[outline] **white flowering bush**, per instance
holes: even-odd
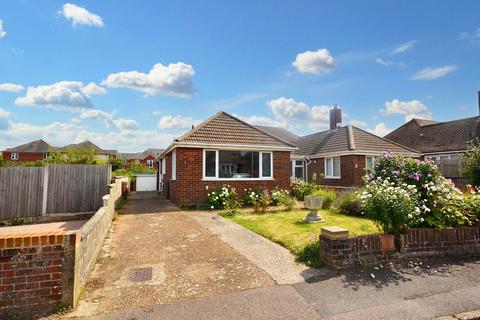
[[[208,194],[208,204],[210,209],[224,209],[228,211],[236,211],[241,206],[238,200],[238,196],[237,192],[235,188],[229,185],[224,185],[222,188],[214,190]]]
[[[256,202],[260,199],[262,195],[262,191],[255,189],[249,188],[244,190],[245,192],[243,199],[243,204],[245,207],[249,207],[253,206],[255,202]]]
[[[295,207],[296,203],[296,201],[294,197],[289,194],[291,193],[287,190],[280,189],[276,189],[271,192],[272,204],[273,205],[277,205],[282,206],[286,209],[284,210],[290,211]]]
[[[433,162],[393,156],[390,152],[386,152],[383,156],[379,158],[374,167],[365,177],[365,188],[360,197],[367,216],[381,226],[386,233],[400,234],[406,227],[430,227],[441,228],[449,226],[457,226],[474,223],[480,209],[480,195],[475,193],[467,196],[461,193],[452,183],[441,175]]]

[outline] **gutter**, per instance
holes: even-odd
[[[312,162],[308,156],[306,156],[305,159],[305,181],[308,182],[308,165]]]

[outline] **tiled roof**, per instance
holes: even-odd
[[[11,148],[7,148],[4,152],[15,152],[36,153],[48,153],[48,152],[51,147],[48,143],[40,139],[40,140],[33,141],[28,143],[17,146]]]
[[[267,126],[263,126],[257,125],[256,127],[277,137],[288,143],[296,145],[300,137],[297,135],[283,128],[277,127]]]
[[[297,144],[298,150],[293,153],[306,156],[341,153],[358,152],[367,154],[372,153],[380,153],[388,150],[400,154],[415,154],[415,151],[395,143],[382,138],[359,128],[352,126],[346,126],[332,130],[324,131],[301,137],[299,137]]]
[[[423,153],[429,153],[455,151],[459,151],[468,149],[468,142],[480,136],[480,117],[474,117],[444,122],[426,122],[420,119],[413,119],[390,133],[385,138],[419,151]]]
[[[288,148],[295,148],[295,146],[257,127],[251,125],[224,112],[219,112],[196,127],[175,140],[176,142],[198,144],[230,145],[266,146]]]
[[[116,155],[119,153],[115,150],[106,150],[102,149],[93,143],[87,140],[76,144],[70,144],[60,148],[56,148],[59,149],[57,150],[64,151],[68,149],[85,148],[87,148],[93,150],[98,154],[107,155]]]
[[[164,149],[153,148],[149,148],[142,152],[134,153],[119,153],[120,157],[121,157],[126,160],[142,160],[146,158],[150,155],[155,158],[158,158],[163,151]]]

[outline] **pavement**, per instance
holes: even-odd
[[[381,265],[336,272],[325,269],[310,269],[295,262],[287,250],[234,223],[208,213],[183,212],[157,194],[137,194],[130,196],[103,249],[77,309],[61,317],[87,319],[323,319],[428,319],[446,317],[440,319],[476,319],[460,317],[466,312],[480,309],[480,258],[431,260],[413,260],[402,263]]]

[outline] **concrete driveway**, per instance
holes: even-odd
[[[89,317],[126,309],[139,308],[179,301],[192,298],[216,295],[272,285],[275,283],[268,274],[233,249],[185,213],[156,193],[132,193],[129,198],[118,220],[113,223],[113,230],[106,241],[95,268],[89,279],[77,310],[68,316]]]

